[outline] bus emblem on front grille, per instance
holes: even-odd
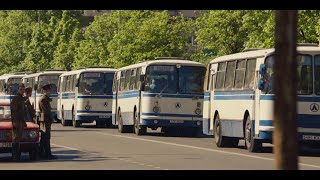
[[[176,108],[181,108],[181,105],[178,101],[175,105]]]
[[[319,109],[319,105],[316,103],[312,103],[310,106],[310,110],[313,112],[317,112]]]
[[[109,105],[108,104],[106,101],[104,104],[105,107]]]

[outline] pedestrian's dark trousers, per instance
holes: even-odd
[[[43,154],[47,157],[52,155],[51,151],[50,138],[50,133],[45,132],[41,131],[40,149],[41,156]]]
[[[40,130],[41,134],[40,145],[40,155],[43,155],[44,153],[44,156],[48,157],[52,155],[51,152],[50,140],[51,138],[51,124],[49,123],[45,123],[44,121],[40,121]]]
[[[12,156],[13,160],[20,160],[21,153],[20,150],[20,142],[22,138],[22,133],[23,129],[21,127],[19,128],[13,128],[12,131]]]

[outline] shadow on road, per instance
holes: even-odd
[[[64,150],[66,149],[60,150],[54,150],[57,149],[62,149],[58,147],[52,147],[52,152],[57,158],[52,160],[44,159],[40,159],[33,161],[29,159],[28,153],[22,153],[21,156],[21,160],[18,162],[13,161],[11,157],[11,153],[2,154],[0,157],[0,163],[28,163],[55,162],[65,162],[69,161],[76,162],[87,162],[98,161],[113,160],[114,158],[101,155],[97,155],[90,153],[74,150]]]

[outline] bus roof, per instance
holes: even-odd
[[[47,70],[45,71],[44,71],[36,73],[26,75],[22,78],[26,79],[24,78],[34,77],[45,74],[51,75],[53,74],[57,74],[59,75],[65,72],[66,72],[68,71],[54,70]]]
[[[22,72],[18,72],[14,73],[10,73],[4,74],[0,76],[0,79],[4,79],[15,78],[22,78],[28,73]]]
[[[110,68],[105,68],[101,67],[101,68],[96,67],[92,68],[88,67],[90,68],[83,68],[76,70],[66,72],[60,75],[62,76],[74,74],[79,74],[83,72],[116,72],[116,69]]]
[[[198,66],[205,67],[204,65],[198,62],[196,62],[188,60],[175,59],[167,58],[169,59],[153,60],[147,61],[131,65],[123,67],[117,70],[119,70],[119,71],[128,69],[140,67],[145,66],[156,64],[169,65],[177,65],[175,64],[187,65]]]
[[[210,61],[210,64],[215,63],[231,60],[242,59],[248,59],[253,58],[264,57],[274,53],[275,48],[270,48],[268,49],[254,50],[250,51],[242,52],[237,53],[223,56],[221,56]],[[307,53],[312,55],[316,54],[320,54],[320,47],[310,46],[297,46],[297,52],[299,53],[303,53],[303,54]]]

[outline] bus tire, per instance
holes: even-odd
[[[118,132],[123,133],[125,132],[123,124],[122,115],[121,117],[121,112],[119,109],[118,114],[118,119],[119,117],[118,124]]]
[[[61,117],[61,122],[62,126],[66,126],[67,125],[64,117],[64,110],[62,106],[62,110],[61,114],[62,112]]]
[[[75,120],[75,116],[72,110],[72,124],[74,128],[78,128],[80,126],[80,122]]]
[[[253,135],[254,133],[251,128],[251,122],[249,114],[246,119],[246,121],[244,129],[245,145],[246,149],[250,152],[258,152],[262,147],[262,142],[260,140],[256,139],[254,139]]]
[[[145,135],[147,130],[146,126],[143,126],[139,125],[138,116],[136,112],[134,112],[134,133],[139,136],[141,135]]]
[[[231,143],[230,144],[230,139],[227,137],[222,136],[221,124],[220,121],[219,114],[217,114],[215,120],[214,128],[215,126],[214,133],[215,142],[218,148],[219,147],[226,147],[230,145]]]

